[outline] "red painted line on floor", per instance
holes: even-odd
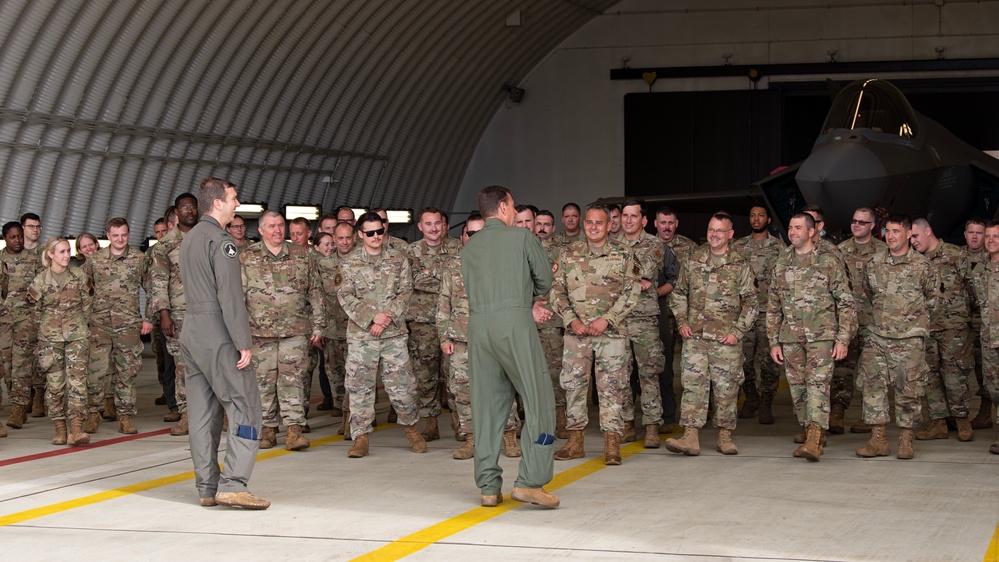
[[[94,442],[84,446],[76,447],[67,446],[56,450],[4,460],[0,460],[0,467],[6,466],[68,454],[85,451],[91,449],[107,446],[138,439],[161,435],[168,434],[171,428],[164,428],[164,429],[132,435],[128,435],[111,439]]]

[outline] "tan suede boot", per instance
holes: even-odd
[[[842,404],[832,404],[829,421],[829,433],[837,434],[841,434],[845,433],[844,421],[845,411],[845,406]]]
[[[415,453],[425,453],[427,450],[427,443],[415,425],[413,426],[404,426],[404,431],[410,444],[411,450]],[[434,420],[434,425],[436,426],[436,417],[432,417],[428,419]]]
[[[67,425],[65,420],[54,420],[55,430],[55,435],[52,440],[52,445],[66,445],[68,440],[67,435]]]
[[[119,433],[126,434],[136,434],[138,433],[137,429],[132,420],[132,416],[123,414],[119,416]]]
[[[872,428],[872,434],[868,443],[861,447],[857,448],[855,452],[858,457],[868,458],[882,456],[886,456],[890,454],[890,448],[886,436],[885,425],[875,425],[870,427]]]
[[[69,421],[70,428],[67,443],[72,446],[80,446],[89,444],[90,438],[83,430],[83,421],[81,417],[74,417]]]
[[[620,446],[621,438],[620,434],[613,432],[605,432],[604,454],[605,458],[605,465],[620,465],[621,463]]]
[[[659,428],[659,424],[650,424],[645,426],[646,432],[644,442],[644,447],[648,449],[657,449],[660,447]]]
[[[634,423],[633,421],[629,421],[625,423],[625,427],[623,432],[621,435],[621,441],[626,443],[633,442],[637,440],[637,435]]]
[[[468,434],[462,446],[458,449],[454,451],[452,455],[455,460],[466,460],[474,458],[474,438],[473,434]]]
[[[188,414],[185,410],[181,415],[179,422],[170,430],[170,435],[175,436],[183,436],[188,435],[189,431],[188,418]]]
[[[814,462],[819,461],[823,450],[822,439],[823,430],[817,424],[809,424],[806,430],[807,437],[802,449],[801,457]]]
[[[361,458],[368,455],[369,449],[369,439],[368,434],[365,433],[357,437],[348,452],[348,458]]]
[[[258,445],[259,449],[268,449],[273,448],[276,444],[276,429],[278,428],[264,426],[262,428],[260,440]]]
[[[517,436],[515,431],[505,431],[503,435],[503,447],[505,456],[509,458],[516,458],[522,456],[522,451],[520,445],[517,440]]]
[[[581,458],[585,455],[584,446],[584,430],[568,430],[568,442],[558,451],[554,455],[554,460],[567,460]]]
[[[700,454],[699,443],[699,428],[689,427],[684,427],[684,432],[682,437],[678,438],[669,438],[664,442],[664,446],[669,450],[676,453],[681,453],[687,456],[697,456]]]
[[[424,427],[421,433],[422,437],[425,442],[436,440],[440,438],[437,415],[423,418],[425,422]]]
[[[972,441],[974,438],[974,432],[970,420],[966,417],[962,418],[956,418],[956,422],[958,431],[958,437],[959,441],[964,442]]]
[[[35,418],[44,417],[46,414],[44,399],[44,390],[41,388],[35,388],[33,392],[30,416]]]
[[[87,420],[84,426],[84,431],[89,434],[92,434],[97,432],[101,423],[102,419],[100,412],[88,412]]]
[[[731,438],[732,430],[721,428],[720,427],[717,446],[717,451],[725,455],[738,455],[738,449]]]
[[[913,430],[910,428],[902,428],[900,432],[899,443],[899,448],[896,456],[898,459],[907,460],[914,458],[913,441]]]
[[[287,428],[285,448],[286,450],[295,451],[303,450],[309,448],[310,444],[309,439],[302,434],[302,425],[292,425]]]
[[[915,439],[920,440],[948,439],[948,428],[944,419],[931,420],[930,423],[921,430],[915,433]]]
[[[6,424],[8,426],[15,429],[21,429],[24,423],[26,423],[26,407],[22,405],[18,405],[14,404],[12,408],[11,414]]]

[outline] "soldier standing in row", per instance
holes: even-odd
[[[562,387],[559,379],[562,368],[564,337],[564,325],[560,316],[553,312],[551,292],[535,297],[535,302],[543,302],[543,308],[551,315],[545,314],[537,324],[539,337],[546,359],[555,397],[556,419],[556,436],[561,439],[566,439],[568,435],[566,428],[566,402],[565,391]],[[554,242],[554,216],[550,210],[540,210],[536,216],[534,232],[548,256],[553,273],[557,273],[558,258],[561,246]]]
[[[0,319],[0,352],[3,356],[5,376],[10,379],[9,396],[12,406],[12,411],[6,425],[19,430],[27,420],[28,413],[34,414],[31,397],[33,374],[36,370],[37,318],[33,316],[27,300],[27,289],[35,278],[43,269],[41,257],[37,252],[25,250],[23,226],[17,222],[8,222],[1,228],[6,247],[0,251],[0,299],[2,303]],[[37,403],[43,400],[42,387],[35,389]]]
[[[328,256],[319,260],[318,264],[324,297],[325,307],[328,316],[326,337],[324,344],[325,361],[332,395],[331,417],[342,416],[343,420],[338,433],[343,435],[348,426],[349,405],[344,387],[345,367],[347,352],[347,328],[349,320],[337,298],[335,281],[339,272],[339,263],[355,249],[356,239],[354,229],[349,223],[338,223],[334,229],[334,237],[335,251]]]
[[[984,383],[986,391],[994,402],[999,402],[999,222],[991,221],[985,227],[984,242],[988,255],[988,259],[977,264],[973,270],[972,283],[978,307],[981,313],[981,346]],[[999,455],[999,437],[989,448],[990,453]]]
[[[557,245],[564,246],[570,243],[580,241],[585,239],[583,232],[580,226],[581,211],[579,206],[575,203],[570,202],[563,205],[561,218],[563,225],[563,232],[554,235],[553,240]]]
[[[970,303],[971,321],[971,332],[976,381],[979,387],[975,394],[980,397],[980,404],[979,411],[971,422],[972,429],[985,429],[993,427],[993,403],[989,394],[984,385],[982,360],[981,335],[982,318],[975,299]],[[985,263],[989,261],[990,255],[985,244],[985,238],[986,222],[979,218],[971,218],[966,222],[964,234],[967,245],[965,249],[971,262],[972,269],[980,263]]]

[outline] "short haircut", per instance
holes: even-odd
[[[645,200],[641,198],[629,197],[624,200],[621,205],[622,212],[624,208],[630,206],[640,206],[640,212],[643,216],[647,211],[647,205]]]
[[[59,237],[53,237],[46,242],[42,254],[42,259],[43,265],[47,268],[51,267],[51,259],[49,256],[49,252],[53,251],[58,244],[64,242],[70,245],[67,239]]]
[[[528,203],[527,207],[530,208],[534,216],[536,217],[539,212],[539,208],[534,205]]]
[[[162,224],[166,225],[166,221],[162,216],[154,221],[154,226]]]
[[[381,217],[375,212],[367,211],[360,216],[356,221],[355,230],[360,232],[364,223],[369,222],[376,222],[381,225],[382,221]]]
[[[123,226],[130,230],[129,224],[126,218],[122,217],[114,217],[109,220],[106,225],[106,232],[109,232],[111,228],[118,228]]]
[[[759,208],[763,210],[767,217],[768,218],[770,218],[769,211],[768,207],[764,204],[755,204],[751,206],[750,211],[755,208]]]
[[[440,214],[444,223],[449,225],[449,217],[448,213],[444,211],[440,211]]]
[[[596,210],[604,212],[608,219],[610,218],[610,208],[608,205],[597,203],[593,203],[587,206],[587,214],[591,210]]]
[[[483,221],[484,219],[480,213],[472,211],[469,215],[466,220],[466,222],[471,221]]]
[[[204,178],[199,187],[198,207],[201,214],[206,214],[212,211],[216,200],[225,201],[226,187],[235,187],[234,185],[222,179],[213,177]]]
[[[994,228],[999,227],[999,220],[990,220],[984,223],[985,228]]]
[[[15,227],[21,229],[23,234],[23,227],[20,222],[16,221],[10,221],[3,224],[2,229],[2,236],[6,237],[9,232]]]
[[[898,224],[902,226],[904,230],[910,230],[912,226],[912,220],[908,215],[900,213],[894,213],[887,218],[886,223],[891,223]]]
[[[872,216],[872,217],[876,215],[873,209],[869,207],[859,207],[853,212],[855,213],[859,212],[866,213]]]
[[[535,212],[532,210],[530,206],[521,204],[515,206],[516,213],[521,213],[527,211],[531,211],[532,215],[532,217],[536,216]]]
[[[175,198],[174,205],[175,208],[180,206],[180,201],[184,199],[194,199],[197,203],[198,199],[194,194],[188,192],[184,192],[179,195]]]
[[[174,222],[177,217],[178,210],[176,205],[170,205],[165,209],[163,220],[168,223]]]
[[[337,223],[337,224],[334,228],[334,234],[336,234],[338,230],[342,227],[344,227],[348,229],[353,234],[355,227],[346,222],[342,222],[344,223]]]
[[[659,207],[656,212],[656,215],[666,217],[672,216],[676,217],[676,212],[668,206],[664,205]]]
[[[487,218],[497,216],[499,209],[499,204],[507,199],[507,197],[511,197],[509,189],[505,187],[497,185],[493,185],[483,188],[479,193],[477,199],[477,204],[479,211],[482,216]]]
[[[731,227],[735,224],[730,214],[723,212],[718,212],[714,213],[711,217],[712,220],[728,221]]]
[[[812,229],[816,228],[816,222],[813,217],[809,213],[803,212],[798,212],[791,217],[791,220],[798,219],[804,219],[807,228]]]
[[[238,219],[242,220],[244,223],[244,225],[246,221],[244,217],[238,214],[234,214],[233,219],[233,220]]]
[[[304,226],[307,231],[311,232],[311,224],[309,220],[304,217],[297,217],[288,222],[289,224],[294,225]]]
[[[23,214],[20,218],[20,223],[23,225],[26,220],[35,220],[41,222],[40,216],[35,213],[29,212]]]
[[[824,222],[824,213],[823,209],[819,206],[814,204],[806,204],[801,210],[801,212],[814,213],[816,221]]]
[[[539,216],[546,216],[551,218],[553,222],[555,218],[553,214],[550,210],[544,209],[537,211],[535,219]]]
[[[75,243],[75,248],[78,254],[81,252],[81,241],[85,239],[90,239],[93,243],[99,247],[99,243],[97,238],[94,234],[87,232],[81,232],[77,237]]]
[[[965,230],[969,226],[973,224],[988,227],[988,223],[983,219],[979,217],[972,217],[966,221],[965,226]],[[989,222],[994,222],[993,220]]]
[[[912,222],[912,226],[916,228],[924,229],[928,229],[932,232],[932,227],[929,222],[925,217],[920,216],[913,219]]]
[[[606,205],[609,211],[616,211],[620,213],[622,210],[624,208],[620,205],[615,203],[611,203]]]
[[[282,222],[284,219],[283,214],[276,210],[269,209],[263,212],[259,218],[258,223],[263,223],[265,219],[272,217],[277,217],[282,219]]]
[[[420,210],[417,216],[417,222],[421,222],[424,215],[427,214],[437,214],[441,216],[442,220],[446,222],[445,214],[435,207],[429,206]],[[381,221],[381,217],[379,215],[379,221]]]
[[[573,202],[570,202],[563,205],[562,210],[563,215],[567,209],[574,209],[578,212],[576,213],[581,213],[581,209],[580,209],[579,205]]]

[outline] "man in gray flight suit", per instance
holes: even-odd
[[[187,387],[189,426],[189,440],[201,506],[210,507],[218,504],[249,509],[267,509],[271,502],[252,495],[246,488],[255,463],[262,422],[261,406],[256,379],[251,368],[251,336],[244,302],[238,252],[232,237],[222,227],[233,219],[238,202],[234,184],[218,178],[206,178],[201,183],[198,201],[202,216],[200,221],[184,238],[179,259],[187,300],[187,315],[180,339],[180,346],[187,369]],[[224,410],[229,422],[224,470],[220,473],[217,457]]]

